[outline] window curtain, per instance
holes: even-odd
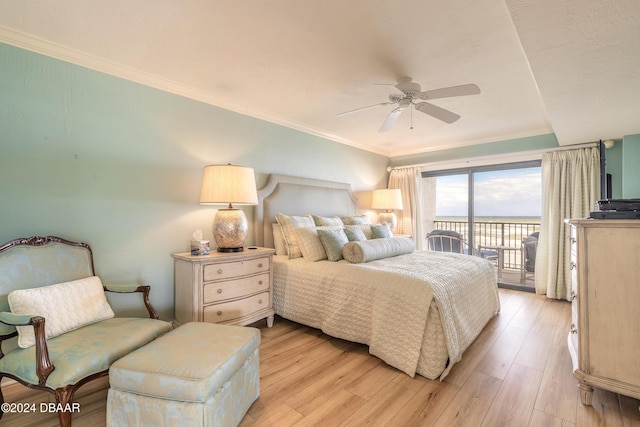
[[[401,190],[403,207],[403,211],[396,211],[397,221],[398,219],[395,234],[404,234],[413,236],[416,243],[416,249],[423,249],[424,243],[421,237],[423,233],[422,214],[420,204],[420,199],[422,180],[420,168],[415,167],[393,169],[390,174],[388,188],[396,188]]]
[[[569,227],[563,220],[573,218],[586,218],[593,209],[600,193],[600,165],[598,148],[581,149],[544,153],[542,160],[542,203],[541,222],[535,268],[536,274],[535,282],[536,294],[546,294],[548,298],[569,299],[571,288],[571,277],[569,268],[570,252],[570,245],[568,241]]]

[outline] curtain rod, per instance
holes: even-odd
[[[552,148],[522,151],[507,153],[503,153],[495,155],[470,157],[464,158],[446,160],[416,164],[397,166],[398,167],[387,166],[387,172],[391,172],[392,170],[416,167],[421,167],[439,165],[450,163],[457,163],[496,159],[517,156],[530,156],[541,155],[547,152],[567,150],[595,147],[600,143],[596,141],[587,143],[570,145]]]
[[[543,152],[564,151],[583,148],[597,147],[599,143],[600,142],[589,142],[591,143],[578,144],[559,147],[552,148],[544,150],[543,151]]]

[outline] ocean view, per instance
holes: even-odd
[[[540,224],[540,217],[532,216],[475,216],[475,222],[507,223],[527,223]],[[437,216],[435,220],[438,221],[462,221],[467,222],[467,216]]]

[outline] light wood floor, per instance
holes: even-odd
[[[262,329],[261,360],[261,394],[241,423],[241,427],[307,425],[338,426],[378,425],[383,426],[607,426],[640,426],[640,401],[601,390],[595,390],[592,407],[585,407],[580,402],[576,383],[571,374],[571,363],[566,343],[570,320],[570,304],[529,293],[500,289],[502,312],[491,321],[444,381],[433,381],[418,376],[411,378],[368,354],[367,347],[328,337],[319,331],[278,318],[271,330],[262,322],[255,324]],[[107,378],[85,385],[76,395],[82,412],[74,416],[74,426],[104,426]],[[31,414],[7,414],[0,422],[1,426],[57,426],[55,414]],[[49,394],[35,392],[18,385],[5,386],[5,401],[10,402],[49,402]]]

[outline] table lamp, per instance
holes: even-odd
[[[395,214],[392,210],[403,210],[402,198],[400,189],[379,189],[373,191],[372,202],[372,209],[385,210],[377,216],[380,223],[386,223],[393,232],[397,224],[397,219]]]
[[[254,170],[250,168],[228,164],[226,165],[209,165],[204,168],[200,199],[200,204],[207,205],[228,205],[227,208],[219,209],[214,218],[212,229],[218,252],[238,252],[243,251],[244,242],[248,232],[248,225],[246,217],[242,210],[234,207],[233,205],[254,205],[258,204]]]

